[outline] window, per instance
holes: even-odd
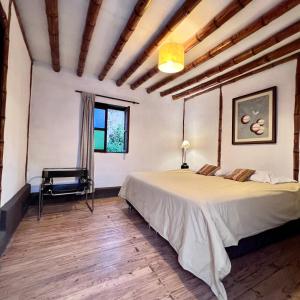
[[[117,153],[128,153],[129,133],[129,117],[130,107],[124,107],[118,106],[99,103],[95,103],[94,116],[94,152]]]

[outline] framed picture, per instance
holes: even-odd
[[[233,99],[232,124],[232,144],[236,145],[243,144],[255,144],[276,143],[276,87],[273,87],[239,97]]]

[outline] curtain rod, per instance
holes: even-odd
[[[97,94],[94,95],[97,97],[99,97],[111,99],[124,102],[135,104],[140,104],[139,102],[127,100],[119,98],[108,96]],[[75,90],[75,92],[79,93],[83,93],[85,91]]]

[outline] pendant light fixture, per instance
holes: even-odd
[[[168,73],[176,73],[181,71],[184,67],[184,49],[183,45],[176,43],[169,43],[162,45],[160,49],[159,50],[159,58],[158,67],[161,72]]]

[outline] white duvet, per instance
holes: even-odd
[[[181,266],[208,284],[218,299],[227,299],[226,291],[221,281],[230,272],[231,263],[224,247],[236,245],[240,239],[253,235],[278,226],[295,219],[300,218],[300,184],[292,183],[273,185],[267,183],[247,182],[241,183],[219,177],[198,175],[190,171],[180,171],[133,173],[127,177],[120,191],[119,196],[129,201],[152,227],[171,244],[178,254],[178,259]]]

